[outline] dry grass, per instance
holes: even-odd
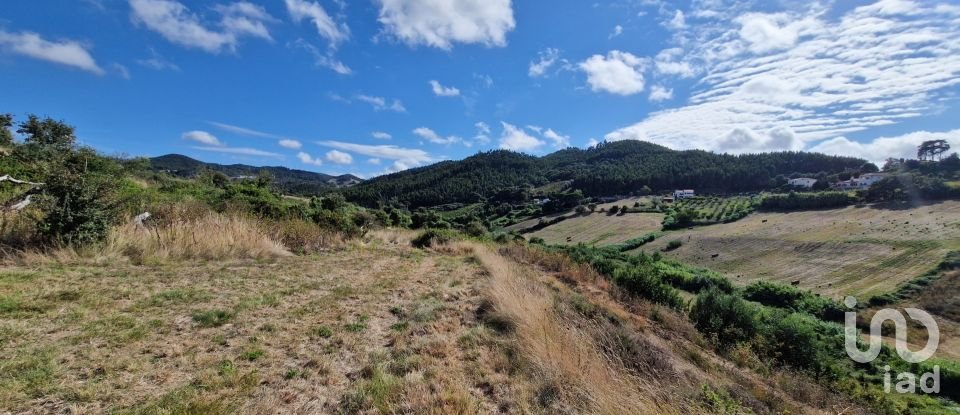
[[[42,252],[36,251],[23,252],[18,256],[21,264],[36,264],[48,262],[71,263],[107,263],[126,259],[135,264],[161,263],[170,261],[191,260],[258,259],[282,257],[291,255],[283,245],[270,237],[268,229],[261,223],[245,217],[209,213],[196,218],[143,226],[132,223],[116,227],[110,233],[106,241],[99,245],[80,248],[68,246]]]
[[[474,254],[491,275],[490,294],[497,310],[515,325],[513,333],[525,358],[537,369],[544,385],[558,395],[557,407],[566,407],[574,412],[595,414],[664,413],[652,397],[656,395],[655,391],[660,385],[646,383],[631,377],[606,358],[600,347],[589,333],[560,318],[554,311],[553,295],[538,283],[529,279],[518,266],[484,246],[477,246]]]
[[[622,215],[608,215],[607,213],[595,212],[596,213],[575,216],[539,231],[526,236],[531,237],[541,237],[548,243],[562,244],[567,243],[573,244],[580,243],[603,245],[616,244],[641,235],[660,230],[664,214],[657,213],[630,213]],[[632,207],[633,202],[628,205]]]
[[[684,261],[725,273],[734,283],[745,284],[758,280],[771,280],[789,283],[799,280],[801,288],[838,298],[848,294],[863,298],[892,291],[901,283],[922,275],[940,262],[948,251],[960,249],[960,202],[948,201],[932,205],[900,210],[890,210],[867,207],[785,213],[757,213],[735,222],[672,232],[639,249],[649,252],[663,249],[670,240],[681,240],[684,246],[664,254]]]
[[[490,331],[478,323],[475,316],[486,279],[472,259],[409,248],[409,244],[355,244],[333,254],[276,258],[270,262],[243,260],[177,262],[140,266],[124,262],[100,266],[51,264],[0,268],[0,413],[248,413],[252,414],[381,413],[467,414],[522,411],[511,374],[510,357]]]

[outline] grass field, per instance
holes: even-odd
[[[661,250],[672,240],[679,240],[684,245],[666,254],[688,262],[725,273],[735,282],[744,284],[757,280],[773,280],[788,283],[799,281],[800,287],[835,297],[851,294],[862,298],[891,291],[900,283],[919,276],[937,265],[948,251],[960,249],[960,202],[951,201],[910,209],[883,209],[871,207],[850,207],[841,209],[784,213],[755,213],[737,222],[671,232],[640,249],[648,251]]]
[[[621,215],[609,215],[605,213],[596,212],[591,214],[581,215],[576,215],[566,220],[526,236],[531,237],[542,237],[547,243],[581,243],[603,245],[615,244],[643,234],[661,229],[663,214],[655,213],[629,213]],[[568,242],[567,237],[572,238]]]
[[[437,254],[386,243],[380,246],[356,247],[335,254],[256,261],[191,262],[152,266],[134,265],[14,267],[0,268],[0,413],[316,413],[390,412],[387,407],[411,413],[488,413],[512,405],[504,395],[510,386],[506,375],[493,369],[504,358],[481,340],[487,331],[476,322],[475,312],[480,302],[481,268],[464,256]]]

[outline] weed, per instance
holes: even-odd
[[[233,314],[227,311],[221,310],[209,310],[207,311],[195,312],[192,316],[193,321],[197,323],[201,327],[208,328],[221,326],[234,317]]]

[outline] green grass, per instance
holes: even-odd
[[[355,322],[349,323],[344,325],[344,329],[349,332],[353,333],[357,333],[365,331],[368,327],[369,316],[365,315],[361,315]]]
[[[8,394],[20,395],[21,394],[31,398],[38,398],[50,394],[56,387],[57,365],[54,361],[54,353],[51,349],[31,350],[16,350],[12,358],[0,359],[0,397],[9,396]]]
[[[197,323],[201,327],[209,328],[221,326],[233,318],[233,313],[222,310],[209,310],[205,311],[195,312],[192,316],[193,321]]]

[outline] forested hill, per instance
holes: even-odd
[[[861,159],[800,152],[785,152],[737,155],[717,154],[704,151],[676,151],[654,144],[632,140],[601,144],[589,149],[566,149],[541,157],[536,157],[500,150],[481,153],[460,161],[449,161],[376,178],[343,191],[349,200],[370,206],[394,200],[412,208],[450,203],[469,203],[491,196],[501,189],[515,187],[538,187],[552,182],[570,181],[572,188],[581,190],[588,196],[627,194],[647,186],[653,191],[665,191],[677,188],[692,188],[704,192],[732,192],[755,191],[773,187],[777,176],[788,176],[795,173],[812,176],[858,170],[867,162]]]
[[[350,174],[338,176],[281,167],[259,167],[241,164],[225,165],[204,162],[185,156],[177,154],[170,154],[150,159],[151,167],[155,170],[167,172],[176,176],[185,177],[193,177],[202,170],[206,169],[222,173],[231,178],[254,177],[265,171],[270,174],[276,187],[288,194],[307,196],[315,195],[331,189],[355,185],[363,180]]]

